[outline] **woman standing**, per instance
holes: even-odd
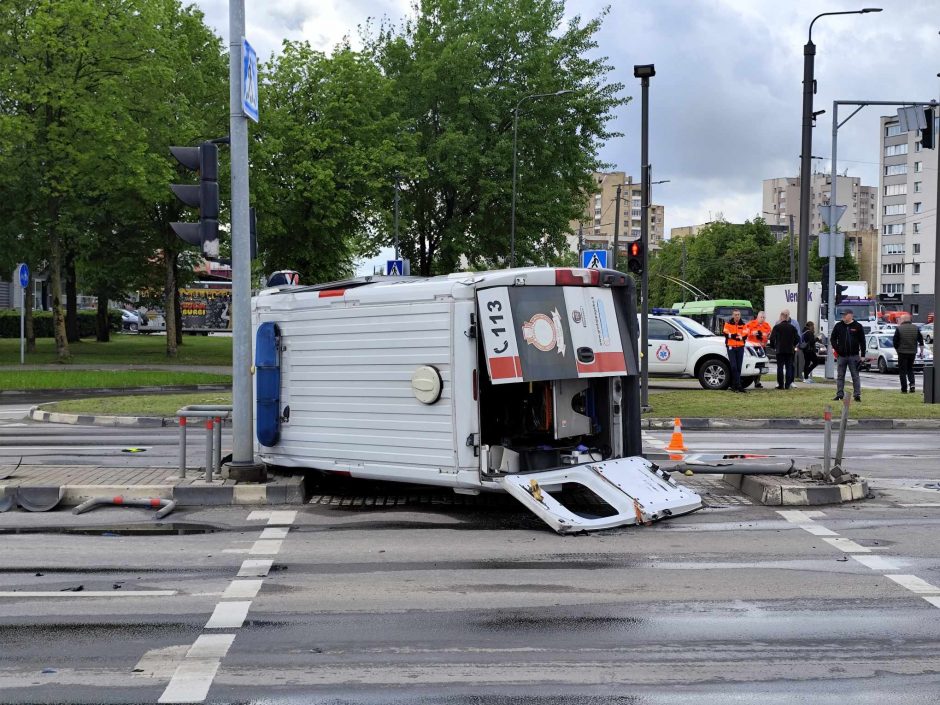
[[[806,325],[801,336],[799,347],[803,354],[805,360],[804,373],[804,378],[807,383],[812,383],[812,371],[820,363],[816,351],[816,336],[814,323],[810,320]]]

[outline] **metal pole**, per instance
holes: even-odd
[[[399,259],[399,197],[400,193],[399,180],[399,176],[396,172],[395,179],[394,206],[394,259]]]
[[[204,480],[209,484],[212,480],[214,452],[213,454],[214,426],[213,417],[208,417],[205,422],[206,438],[205,469]]]
[[[831,405],[826,405],[824,415],[824,453],[823,460],[824,476],[828,479],[831,469],[831,442],[832,420],[832,414]]]
[[[829,213],[829,255],[828,262],[822,265],[828,267],[829,277],[827,296],[827,337],[831,337],[835,323],[836,259],[834,249],[837,225],[834,221],[837,211],[837,140],[839,124],[838,119],[838,104],[834,100],[833,105],[832,125],[831,186]],[[826,380],[833,380],[835,376],[833,345],[828,344],[824,371]]]
[[[516,194],[517,162],[517,135],[518,115],[519,107],[522,101],[520,100],[515,107],[514,111],[513,126],[513,149],[512,178],[511,219],[511,242],[510,267],[515,267],[515,228]]]
[[[615,209],[616,209],[614,225],[613,254],[613,263],[612,267],[615,271],[618,267],[619,241],[619,230],[621,206],[621,191],[622,187],[619,183],[616,188],[615,203]]]
[[[795,282],[795,271],[794,248],[794,217],[791,213],[788,217],[789,223],[789,261],[790,281],[791,283]]]
[[[844,445],[849,411],[849,407],[851,402],[850,398],[844,398],[842,405],[842,411],[840,421],[839,433],[835,458],[833,468],[837,467],[841,469],[841,464],[843,457]]]
[[[813,116],[813,96],[815,87],[814,74],[814,62],[816,48],[811,39],[804,46],[803,103],[802,112],[802,137],[800,179],[800,205],[797,321],[806,322],[807,310],[810,220],[810,192]]]
[[[242,467],[246,474],[236,479],[252,479],[250,474],[258,472],[253,453],[253,397],[251,363],[251,316],[250,307],[251,285],[250,263],[248,121],[242,110],[242,41],[245,34],[245,0],[229,0],[230,81],[231,214],[233,288],[232,293],[233,366],[233,445],[232,468]]]
[[[934,130],[934,137],[935,142],[934,147],[937,157],[937,170],[936,174],[937,184],[937,197],[934,214],[935,224],[935,253],[940,253],[940,137]],[[938,353],[940,349],[936,334],[933,341],[934,368],[933,381],[933,403],[940,403],[940,374],[938,374]],[[940,311],[936,303],[940,300],[940,265],[934,264],[934,325],[937,325],[937,315]],[[931,119],[935,119],[932,110]]]
[[[186,471],[187,451],[186,447],[187,429],[187,418],[183,416],[178,417],[179,429],[179,467],[178,478],[186,478]]]
[[[25,321],[26,299],[27,289],[21,287],[20,325],[20,359],[21,365],[25,364]]]
[[[649,162],[649,86],[651,73],[641,78],[641,160],[642,174],[641,227],[641,246],[642,262],[641,287],[641,411],[649,411],[648,342],[648,275],[649,213],[651,190],[651,170]]]
[[[214,422],[213,455],[213,460],[212,465],[214,473],[220,471],[221,455],[222,427],[223,421],[222,417],[215,417]]]

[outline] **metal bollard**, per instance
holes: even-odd
[[[831,442],[832,420],[832,413],[830,405],[826,405],[824,415],[825,429],[824,434],[824,474],[828,479],[831,467]]]
[[[213,446],[213,469],[215,473],[220,473],[221,467],[221,451],[222,435],[223,417],[215,417],[214,421],[215,425],[215,432]]]
[[[841,465],[843,457],[844,444],[847,426],[850,401],[847,397],[843,402],[843,407],[840,422],[838,441],[834,466],[841,469]]]
[[[213,467],[213,457],[214,425],[213,418],[209,417],[206,421],[206,451],[205,476],[205,483],[212,483]]]
[[[179,428],[179,465],[178,478],[186,478],[186,449],[187,418],[184,416],[179,416],[178,420]]]

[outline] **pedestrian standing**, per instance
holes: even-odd
[[[844,385],[846,368],[851,372],[853,385],[853,397],[856,402],[861,402],[861,384],[859,368],[865,347],[865,337],[864,330],[860,323],[854,320],[852,309],[843,309],[842,314],[842,319],[835,324],[830,339],[830,343],[834,352],[838,356],[837,365],[837,391],[834,401],[841,401],[844,397]]]
[[[895,330],[893,337],[893,344],[898,356],[900,384],[902,393],[915,393],[914,361],[919,348],[920,354],[923,358],[924,350],[924,340],[920,330],[912,322],[910,314],[905,314]]]
[[[764,350],[767,344],[771,330],[771,326],[766,320],[766,315],[764,311],[759,311],[756,318],[749,322],[747,325],[748,332],[747,343],[760,350]],[[755,379],[755,388],[762,388],[760,376]]]
[[[815,326],[813,322],[809,320],[801,336],[798,352],[801,352],[805,361],[804,376],[806,383],[813,383],[812,372],[818,365],[819,361],[816,349],[816,339]]]
[[[730,387],[731,391],[745,393],[741,381],[741,373],[743,365],[744,348],[748,333],[748,325],[742,321],[739,309],[734,309],[730,320],[724,324],[723,331],[726,341],[726,347],[731,369],[731,380]]]
[[[799,341],[799,334],[789,318],[789,310],[785,309],[781,313],[781,320],[773,327],[770,337],[770,345],[776,350],[777,376],[777,389],[790,389],[794,379],[794,357]]]

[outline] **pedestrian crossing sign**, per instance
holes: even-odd
[[[243,113],[250,119],[257,123],[259,119],[258,90],[258,67],[257,54],[247,40],[243,38],[242,55],[243,61],[242,84],[241,88]]]
[[[403,276],[404,272],[403,259],[397,259],[395,260],[387,260],[386,265],[386,276]]]
[[[582,268],[595,269],[607,269],[608,254],[608,250],[586,250],[582,252],[581,263]]]

